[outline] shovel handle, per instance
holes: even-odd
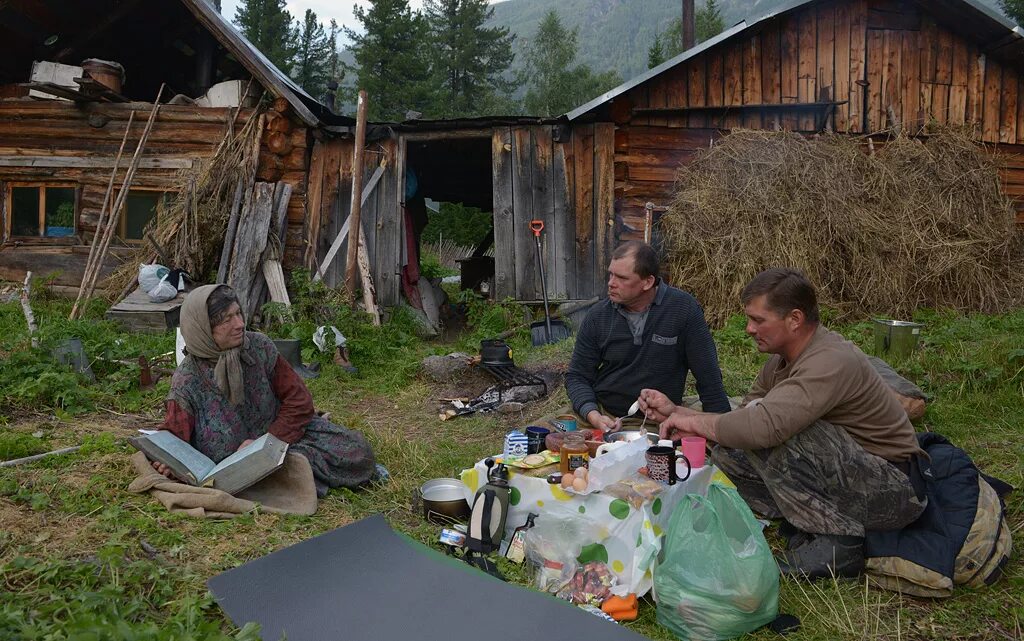
[[[529,224],[530,229],[531,229],[536,237],[539,237],[544,228],[544,221],[540,220],[531,220]]]

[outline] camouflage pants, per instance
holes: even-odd
[[[784,518],[802,531],[818,534],[864,536],[865,530],[885,530],[900,529],[917,519],[925,505],[917,499],[909,477],[891,463],[866,451],[843,429],[824,421],[818,421],[777,447],[761,450],[745,451],[715,446],[711,459],[736,485],[741,495],[754,511],[768,518]]]

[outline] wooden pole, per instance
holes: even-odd
[[[682,0],[682,35],[682,49],[685,51],[695,46],[695,4],[694,0]]]
[[[165,85],[161,85],[161,87],[132,159],[126,172],[125,177],[115,200],[109,211],[103,241],[98,250],[85,295],[86,298],[92,295],[100,271],[112,238],[120,219],[122,209],[127,198],[144,149],[154,124],[161,105],[159,101]]]
[[[42,459],[43,458],[51,456],[75,452],[81,449],[82,446],[73,446],[31,456],[0,462],[0,467],[10,467]]]
[[[38,332],[38,328],[30,302],[30,280],[32,275],[32,271],[27,271],[22,292],[20,298],[21,304],[28,328],[31,343],[34,348],[39,346]]]
[[[365,90],[360,90],[358,94],[357,111],[357,119],[354,150],[353,165],[352,191],[350,209],[350,230],[361,230],[360,222],[361,206],[362,201],[361,196],[363,177],[363,162],[366,132],[367,108],[367,95]],[[350,232],[349,237],[346,266],[345,281],[350,304],[354,304],[356,287],[358,247],[358,235]]]
[[[103,231],[103,238],[99,239],[100,243],[91,270],[87,268],[80,286],[78,296],[68,319],[75,320],[80,314],[80,309],[84,309],[84,301],[92,295],[100,271],[115,228],[119,220],[121,207],[126,199],[144,148],[160,108],[160,99],[165,86],[162,83],[151,112],[125,176],[120,190],[107,218],[107,226]],[[97,235],[102,230],[97,229]]]
[[[109,205],[115,179],[118,172],[119,166],[134,118],[135,112],[133,109],[130,113],[128,122],[118,151],[116,155],[100,212],[84,273],[87,274],[91,271],[106,221],[108,205]]]
[[[242,199],[245,187],[244,183],[241,179],[237,185],[232,205],[228,224],[224,238],[216,282],[222,284],[226,282],[234,240],[237,229]]]
[[[342,243],[347,237],[350,225],[350,219],[346,219],[340,231],[333,242],[324,259],[313,278],[313,282],[317,282],[321,280],[334,259]],[[368,197],[373,191],[384,172],[384,166],[383,164],[377,168],[365,187],[362,192],[361,199],[361,204],[365,204]]]

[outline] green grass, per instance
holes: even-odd
[[[99,319],[104,307],[93,303],[83,322],[67,323],[67,302],[41,300],[35,303],[44,346],[32,351],[17,303],[0,304],[0,459],[73,445],[85,445],[79,452],[13,468],[0,468],[0,639],[255,639],[256,629],[238,630],[228,622],[205,590],[205,580],[217,573],[371,514],[382,512],[394,528],[421,542],[435,546],[438,530],[410,509],[410,492],[428,478],[451,475],[499,449],[502,433],[552,411],[566,401],[563,389],[519,416],[473,416],[442,422],[436,418],[438,388],[416,376],[417,365],[426,355],[476,349],[478,339],[524,323],[523,311],[514,305],[488,306],[467,299],[473,326],[456,344],[425,343],[415,337],[411,318],[400,312],[379,329],[367,325],[328,294],[309,286],[309,295],[299,297],[297,321],[276,325],[271,334],[302,338],[305,359],[323,361],[322,375],[309,383],[319,409],[332,411],[334,420],[365,432],[394,477],[389,484],[357,492],[332,491],[312,518],[254,513],[228,522],[204,521],[170,514],[151,498],[126,491],[133,476],[126,442],[137,416],[158,417],[166,387],[139,394],[136,368],[95,360],[96,383],[88,382],[48,362],[47,347],[70,335],[82,338],[88,353],[113,360],[157,355],[173,349],[173,337],[127,335]],[[933,397],[920,429],[939,431],[966,449],[985,471],[1024,487],[1024,441],[1019,437],[1024,420],[1024,311],[1000,316],[968,316],[922,311],[914,319],[925,323],[925,344],[912,358],[893,364]],[[1020,620],[1024,615],[1024,572],[1015,558],[998,584],[983,590],[959,590],[951,600],[923,601],[872,589],[857,581],[782,584],[782,610],[800,616],[804,627],[790,639],[1020,639]],[[743,321],[737,317],[715,333],[728,394],[742,395],[763,361],[743,332]],[[310,337],[317,324],[336,324],[348,338],[358,375],[347,374],[313,349]],[[566,363],[572,342],[532,349],[527,328],[510,338],[518,363]],[[672,638],[655,623],[653,605],[645,601],[632,629],[655,640]],[[837,328],[867,349],[873,341],[869,322]],[[1023,517],[1019,495],[1012,494],[1007,511],[1018,547]],[[528,580],[522,569],[501,562],[504,570],[520,583]],[[25,379],[47,373],[52,382],[32,387]],[[776,635],[761,630],[748,638],[771,639]]]

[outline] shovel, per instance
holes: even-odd
[[[553,343],[566,339],[571,333],[569,328],[562,320],[552,320],[550,316],[545,274],[541,243],[541,233],[544,228],[544,222],[540,220],[532,220],[529,225],[535,237],[537,258],[540,273],[540,277],[544,306],[545,318],[543,322],[538,321],[531,324],[532,345],[536,346]]]

